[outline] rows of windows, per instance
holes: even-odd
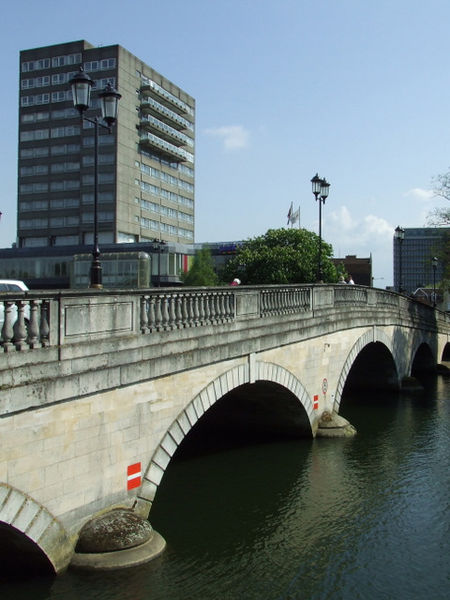
[[[135,160],[135,166],[139,167],[142,172],[156,179],[160,179],[160,180],[185,190],[185,191],[193,193],[194,191],[194,185],[169,174],[165,172]]]
[[[22,72],[29,72],[37,70],[49,69],[51,65],[53,68],[81,63],[82,58],[81,53],[74,53],[67,55],[54,57],[50,59],[50,58],[37,59],[35,60],[22,62]]]
[[[193,239],[194,236],[193,231],[182,228],[142,217],[136,217],[136,219],[139,223],[142,229],[148,229],[154,231],[159,231],[167,233],[171,235],[184,237],[188,239]]]
[[[27,212],[54,209],[63,209],[78,208],[80,204],[80,200],[79,197],[66,197],[62,198],[31,200],[21,200],[19,204],[19,212]],[[98,199],[99,204],[112,203],[114,198],[113,196],[113,192],[99,192]],[[94,193],[83,193],[81,196],[81,201],[83,205],[87,205],[94,204]]]
[[[181,160],[185,161],[194,162],[194,155],[191,153],[149,132],[140,132],[140,139],[142,143],[151,142],[151,144],[177,157]]]
[[[53,216],[49,218],[44,217],[24,218],[19,219],[19,227],[22,229],[41,229],[61,227],[77,227],[80,223],[80,217],[77,215],[63,215],[59,216]],[[99,222],[112,222],[114,219],[114,211],[98,211],[98,218]],[[81,223],[92,223],[94,219],[94,213],[88,212],[90,213],[82,213],[81,218]]]
[[[35,77],[37,78],[23,79],[21,81],[21,89],[29,89],[34,88],[45,87],[50,85],[50,77],[48,74],[47,76]]]
[[[50,120],[49,119],[51,114],[47,111],[43,111],[41,112],[29,113],[21,115],[21,122],[24,123],[33,123]]]
[[[21,80],[21,89],[25,90],[43,87],[46,87],[50,85],[59,85],[66,84],[77,74],[76,70],[71,72],[59,73],[55,74],[32,78],[25,78]]]
[[[194,223],[194,216],[165,206],[142,199],[136,197],[135,202],[142,208],[149,211],[164,215],[171,218],[176,219],[183,220],[190,223]]]
[[[104,203],[112,203],[114,199],[114,194],[111,191],[107,192],[98,192],[98,200],[99,204]],[[94,204],[94,193],[82,193],[82,204]]]
[[[135,184],[139,186],[142,191],[163,199],[169,200],[175,203],[179,203],[192,209],[194,208],[194,201],[190,198],[169,191],[146,182],[135,179]]]
[[[141,146],[142,145],[137,144],[136,152],[140,154],[161,164],[168,167],[173,170],[190,177],[194,178],[194,169],[182,163],[171,161],[167,158],[161,155],[148,150]]]
[[[57,127],[49,129],[39,129],[24,131],[20,132],[20,141],[22,142],[39,140],[51,138],[57,138],[78,135],[80,135],[80,126],[76,125],[68,125],[70,126]]]
[[[63,119],[70,118],[74,118],[78,116],[78,113],[75,108],[66,108],[64,109],[60,109],[49,112],[50,111],[42,111],[30,113],[26,113],[21,115],[21,122],[25,124],[38,123],[43,121],[47,121],[51,118],[53,120]]]
[[[28,148],[22,148],[20,151],[20,159],[26,159],[48,157],[50,153],[53,157],[54,156],[79,153],[80,149],[80,144],[64,144],[52,146],[49,150],[49,146],[40,146]]]
[[[114,164],[115,160],[115,155],[111,153],[104,154],[99,154],[98,159],[98,163],[101,165],[109,165]],[[94,155],[85,155],[82,159],[83,166],[93,166],[95,162],[95,158]]]
[[[34,176],[39,176],[48,174],[48,165],[33,165],[31,166],[27,166],[21,167],[19,172],[21,177]]]
[[[88,73],[103,70],[115,69],[116,65],[116,58],[105,58],[105,59],[90,61],[84,63],[84,70]]]
[[[75,190],[80,189],[80,185],[87,186],[93,185],[94,181],[94,175],[84,175],[82,178],[81,185],[79,179],[71,179],[55,181],[50,182],[50,186],[47,182],[22,183],[19,187],[20,194],[25,194],[44,193],[49,191],[53,192]],[[101,173],[98,177],[99,184],[109,184],[114,182],[114,173]]]
[[[21,106],[24,107],[35,106],[47,104],[51,102],[54,103],[68,101],[72,102],[72,91],[70,89],[66,90],[55,91],[51,93],[45,93],[34,95],[25,95],[21,97]],[[96,89],[103,89],[109,84],[115,87],[115,77],[110,77],[108,78],[103,78],[95,81]]]

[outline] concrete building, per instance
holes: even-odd
[[[195,99],[119,45],[95,47],[84,40],[26,50],[20,55],[18,194],[17,243],[18,247],[61,246],[91,244],[93,240],[94,190],[94,129],[90,123],[82,122],[73,105],[69,81],[82,67],[96,83],[88,116],[100,115],[97,95],[109,83],[121,93],[118,120],[111,132],[99,127],[99,176],[98,215],[99,243],[144,242],[157,239],[175,243],[192,244],[194,240],[194,143]]]
[[[394,291],[402,290],[408,294],[412,294],[419,288],[432,287],[435,276],[437,284],[442,280],[444,266],[442,260],[438,260],[435,275],[433,274],[432,257],[442,257],[443,247],[450,234],[450,228],[404,228],[404,241],[400,241],[394,237],[393,242],[393,257]]]

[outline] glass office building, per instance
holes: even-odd
[[[419,288],[429,287],[433,285],[434,276],[432,262],[433,257],[440,257],[447,239],[450,234],[450,228],[405,228],[404,233],[404,238],[401,242],[394,237],[393,242],[394,288],[397,292],[401,289],[409,295]],[[443,275],[443,268],[442,261],[438,261],[436,271],[436,282],[440,282]]]

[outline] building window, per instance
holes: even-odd
[[[22,72],[29,72],[34,70],[38,70],[47,69],[50,67],[50,60],[51,59],[48,58],[44,59],[40,59],[32,61],[27,61],[22,63]]]
[[[79,199],[77,198],[63,198],[59,199],[54,199],[50,200],[50,208],[53,209],[58,209],[75,208],[79,207]]]

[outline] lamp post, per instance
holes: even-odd
[[[402,245],[404,238],[404,229],[399,226],[397,226],[395,230],[394,235],[395,239],[397,239],[398,246],[399,260],[399,271],[398,288],[398,292],[402,294]]]
[[[317,278],[318,282],[323,282],[322,261],[322,206],[328,196],[330,184],[325,179],[321,179],[316,172],[316,175],[311,179],[312,191],[315,197],[316,201],[319,200],[319,234],[318,257],[318,263]]]
[[[438,261],[437,257],[433,257],[432,259],[433,277],[433,307],[436,307],[436,272]]]
[[[161,287],[161,254],[163,247],[165,247],[166,243],[164,240],[160,240],[154,237],[153,242],[157,245],[158,259],[158,264],[157,283],[157,287]]]
[[[111,132],[111,128],[117,120],[118,102],[121,96],[109,83],[99,95],[101,102],[102,119],[106,124],[102,123],[98,117],[89,118],[84,115],[85,111],[89,109],[91,89],[95,86],[95,83],[81,66],[79,71],[69,82],[71,87],[74,106],[78,111],[82,120],[86,121],[94,125],[95,131],[94,140],[94,224],[93,241],[92,260],[90,272],[90,288],[102,289],[102,267],[100,261],[100,252],[98,244],[98,137],[99,125]]]

